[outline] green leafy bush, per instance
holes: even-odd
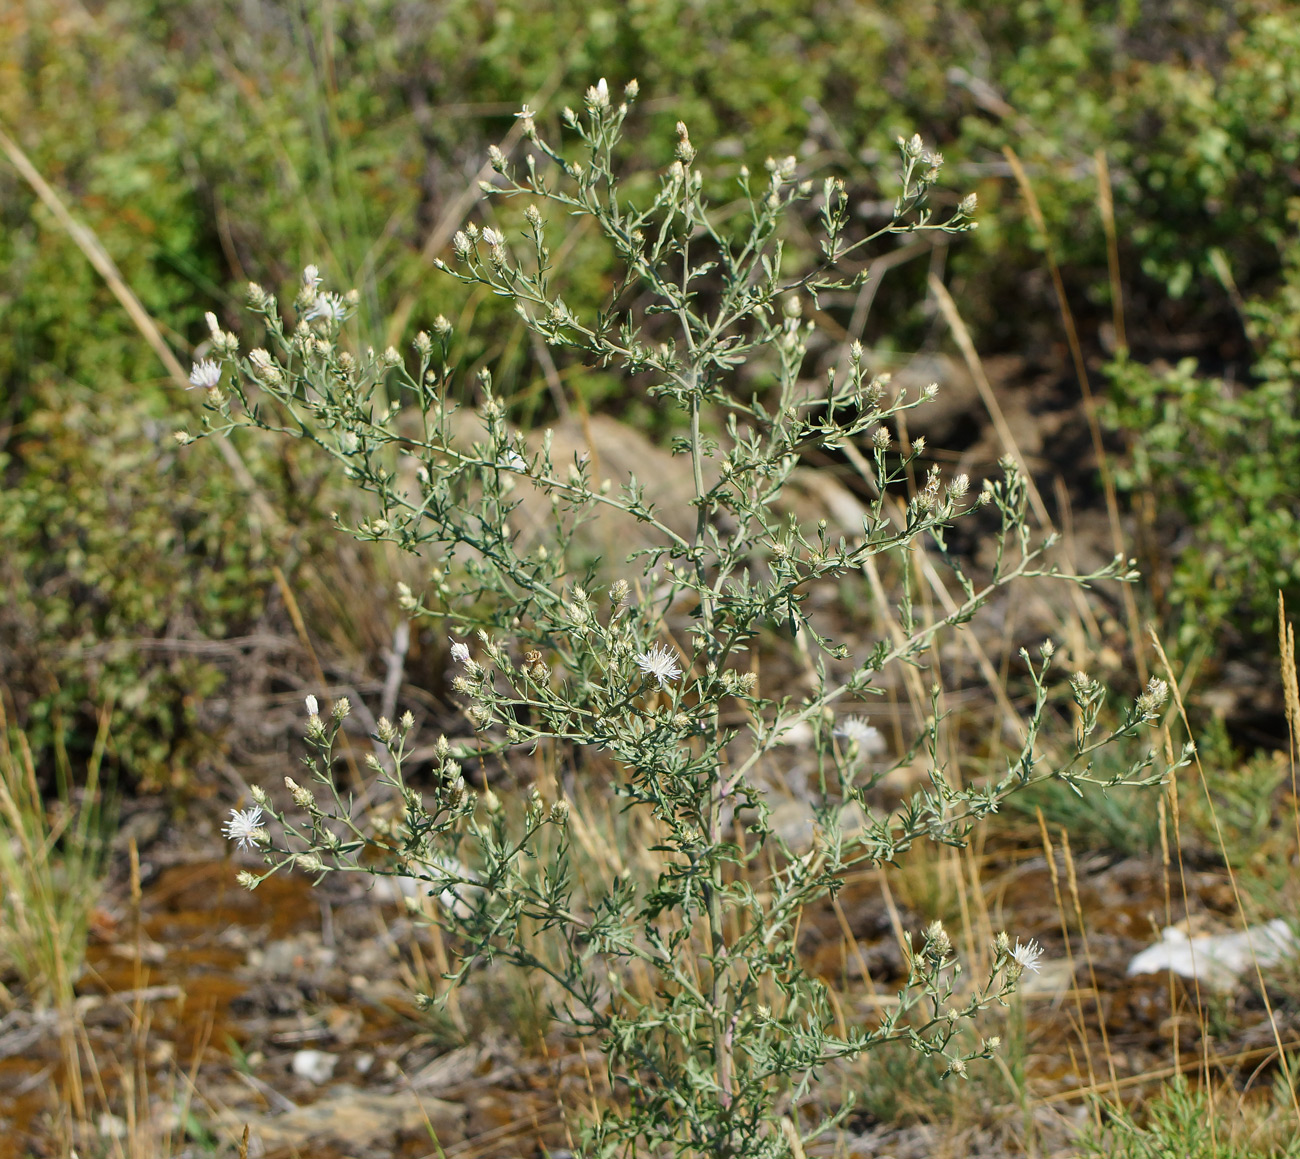
[[[1300,461],[1300,241],[1286,251],[1285,279],[1279,290],[1249,307],[1249,329],[1259,352],[1254,383],[1236,383],[1197,373],[1196,361],[1188,359],[1162,370],[1122,359],[1109,367],[1114,391],[1108,421],[1129,436],[1132,460],[1120,476],[1121,485],[1150,499],[1160,525],[1171,539],[1169,600],[1179,619],[1179,639],[1187,645],[1221,630],[1254,639],[1274,634],[1279,590],[1292,607],[1300,601],[1300,510],[1296,503]]]
[[[60,387],[57,401],[37,394],[38,405],[1,461],[4,485],[0,514],[0,583],[7,595],[0,609],[0,681],[13,695],[36,753],[49,753],[62,729],[68,731],[75,747],[95,736],[100,708],[110,708],[110,761],[145,787],[183,788],[221,739],[196,728],[198,708],[224,681],[221,667],[183,649],[185,641],[243,634],[261,616],[271,579],[271,561],[248,529],[248,499],[207,456],[182,461],[162,436],[166,428],[139,402],[102,411],[93,392]]]

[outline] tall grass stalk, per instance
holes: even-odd
[[[75,800],[67,754],[60,748],[56,765],[58,784],[54,806],[47,808],[37,777],[33,756],[23,731],[10,727],[3,701],[0,697],[0,808],[0,950],[19,978],[28,998],[38,1007],[69,1013],[84,959],[90,915],[101,891],[104,862],[103,800],[100,777],[111,709],[102,711],[96,741],[87,766],[85,783]]]
[[[64,1074],[64,1104],[77,1118],[85,1118],[86,1109],[78,1046],[74,991],[84,963],[90,915],[101,891],[104,862],[103,813],[100,773],[112,708],[104,708],[79,800],[75,804],[70,764],[61,745],[57,754],[57,793],[53,807],[47,809],[36,774],[35,764],[25,733],[9,724],[3,700],[0,696],[0,865],[0,954],[16,974],[29,1002],[56,1015]]]

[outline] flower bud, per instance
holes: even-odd
[[[285,785],[290,791],[296,804],[300,807],[309,809],[315,807],[315,800],[310,791],[297,784],[292,778],[285,776],[284,781]]]

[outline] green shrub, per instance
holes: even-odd
[[[149,787],[183,788],[221,739],[196,728],[198,707],[222,685],[223,669],[199,656],[165,648],[167,643],[244,634],[263,612],[273,562],[248,529],[248,498],[229,482],[214,455],[182,460],[160,436],[165,428],[142,402],[102,410],[94,393],[62,385],[54,398],[38,392],[32,414],[0,461],[3,483],[0,507],[0,583],[7,595],[0,609],[0,683],[11,691],[36,753],[49,754],[63,729],[78,749],[95,734],[99,709],[111,705],[109,758],[128,778]]]
[[[393,545],[425,561],[430,578],[394,593],[407,614],[453,636],[454,690],[476,734],[475,747],[437,738],[426,789],[409,777],[416,727],[412,713],[376,722],[371,790],[355,798],[334,775],[350,701],[306,698],[306,785],[284,778],[292,803],[282,810],[261,785],[225,825],[226,836],[263,857],[266,873],[237,875],[250,890],[275,871],[401,876],[439,906],[425,916],[448,932],[457,983],[496,958],[550,986],[549,1016],[603,1050],[617,1103],[590,1117],[579,1148],[588,1157],[654,1152],[733,1159],[787,1159],[840,1123],[849,1107],[829,1107],[823,1123],[801,1121],[799,1107],[832,1065],[899,1042],[958,1078],[999,1047],[997,1039],[961,1039],[960,1027],[1009,996],[1042,952],[999,933],[967,980],[941,921],[904,946],[906,981],[874,1025],[841,1028],[826,991],[795,951],[803,910],[835,896],[849,871],[882,865],[924,842],[962,846],[976,823],[1031,783],[1150,785],[1164,778],[1154,750],[1102,772],[1095,754],[1156,724],[1168,687],[1156,678],[1111,729],[1102,725],[1104,690],[1082,671],[1069,678],[1078,726],[1058,763],[1038,752],[1054,644],[1024,657],[1035,692],[1024,741],[984,783],[956,784],[941,744],[940,687],[913,749],[926,752],[927,783],[894,809],[873,807],[880,736],[858,712],[894,668],[916,664],[1015,580],[1052,577],[1076,584],[1130,576],[1122,556],[1090,575],[1063,574],[1028,530],[1026,482],[1010,459],[978,492],[932,465],[896,511],[886,497],[919,470],[919,444],[900,454],[889,427],[935,392],[909,397],[872,374],[860,343],[810,391],[805,363],[816,328],[805,306],[855,284],[838,265],[891,235],[969,230],[974,198],[936,217],[925,201],[942,164],[916,136],[901,140],[900,196],[886,225],[854,238],[844,184],[801,179],[793,156],[735,176],[746,226],[729,234],[696,177],[697,150],[683,122],[674,131],[674,158],[641,203],[624,191],[617,145],[638,85],[613,98],[603,78],[565,120],[575,142],[561,150],[520,110],[532,154],[517,168],[494,152],[495,194],[524,204],[519,232],[469,226],[453,238],[456,282],[506,299],[540,340],[647,383],[678,427],[670,446],[688,480],[695,526],[675,531],[635,474],[619,489],[595,477],[588,457],[532,449],[505,423],[487,371],[476,374],[478,437],[456,420],[453,326],[443,317],[415,337],[412,356],[351,347],[346,324],[361,295],[333,293],[309,265],[290,309],[255,283],[247,291],[266,343],[245,351],[236,335],[212,325],[212,359],[194,366],[209,403],[199,435],[177,431],[179,444],[252,430],[315,444],[371,506],[348,530],[359,540]],[[652,880],[579,881],[569,849],[572,804],[539,789],[503,801],[511,753],[544,753],[541,766],[581,749],[605,754],[615,768],[613,792],[650,827],[659,868]],[[878,495],[851,538],[779,511],[802,447],[837,447],[854,439],[869,446]],[[892,559],[901,577],[875,645],[854,655],[812,597],[878,557]],[[551,284],[551,255],[583,218],[606,240],[621,270],[600,311],[577,313]],[[808,730],[812,848],[795,848],[774,827],[762,770],[794,729]],[[922,620],[902,561],[923,542],[951,570],[949,611]],[[808,650],[806,683],[766,688],[749,654],[765,631]],[[599,514],[648,538],[647,547],[592,561],[576,546],[576,529]],[[783,265],[782,219],[807,200],[816,214],[820,262],[790,271]],[[948,549],[949,530],[987,511],[989,574],[973,579]],[[462,774],[472,754],[500,789],[474,793]],[[751,365],[774,380],[768,406],[749,387]],[[400,807],[381,817],[359,802],[385,793]],[[709,272],[720,273],[718,296],[701,292]]]
[[[1259,352],[1254,383],[1236,383],[1200,374],[1190,358],[1167,370],[1120,359],[1110,367],[1114,398],[1107,414],[1112,427],[1128,432],[1132,459],[1118,479],[1128,490],[1149,496],[1162,527],[1171,539],[1169,599],[1178,621],[1179,640],[1187,646],[1221,630],[1253,641],[1274,635],[1279,590],[1292,607],[1300,601],[1300,511],[1296,504],[1300,465],[1300,247],[1299,240],[1286,249],[1285,281],[1277,291],[1249,308],[1249,329]]]

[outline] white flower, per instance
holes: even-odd
[[[236,841],[239,849],[252,848],[255,836],[259,830],[263,809],[259,806],[254,806],[244,811],[231,809],[231,818],[224,824],[223,834],[227,839]]]
[[[585,94],[585,103],[591,110],[603,110],[609,108],[609,93],[607,81],[602,77],[595,86],[589,87]]]
[[[1036,973],[1040,972],[1039,960],[1044,954],[1042,946],[1032,940],[1027,944],[1022,946],[1017,938],[1016,946],[1010,952],[1011,957],[1021,970],[1030,970]]]
[[[308,695],[305,700],[305,705],[307,709],[309,716],[314,716],[318,715],[319,709],[317,698],[313,695]]]
[[[313,264],[309,264],[303,271],[302,280],[303,286],[307,289],[314,291],[320,286],[322,279],[317,266]]]
[[[528,104],[524,104],[519,112],[513,115],[518,119],[530,119],[535,117],[535,113]]]
[[[332,322],[342,321],[347,315],[347,304],[339,294],[333,293],[317,294],[313,305],[304,316],[304,320],[308,321],[318,318],[322,318]]]
[[[220,380],[222,372],[220,364],[212,360],[206,359],[193,364],[189,380],[192,386],[186,389],[192,389],[196,387],[209,388],[215,387]]]
[[[644,673],[655,678],[661,688],[666,687],[667,681],[677,679],[682,675],[682,671],[675,658],[674,653],[661,646],[657,645],[651,649],[637,656],[634,661]]]
[[[482,231],[482,236],[484,243],[491,247],[496,247],[504,245],[505,239],[504,235],[499,231],[492,227],[487,227]]]
[[[461,664],[465,665],[469,663],[471,659],[469,648],[465,643],[457,641],[452,637],[448,637],[451,642],[451,653],[452,659]]]
[[[499,469],[510,470],[526,474],[527,464],[523,457],[516,451],[508,450],[499,457],[496,465]]]
[[[855,745],[860,756],[878,755],[886,751],[886,742],[878,729],[868,723],[868,718],[860,715],[853,715],[841,720],[834,730],[834,735],[843,739],[851,745]]]

